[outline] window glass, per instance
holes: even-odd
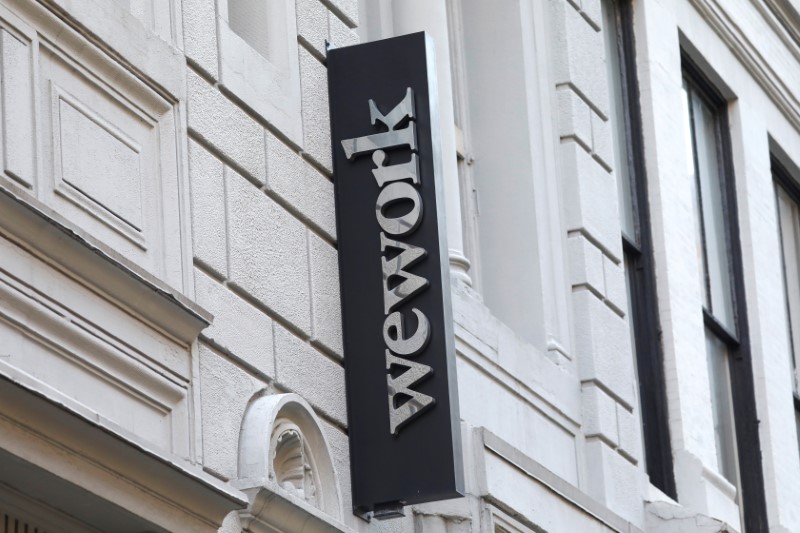
[[[696,91],[684,82],[684,121],[688,116],[691,140],[689,158],[695,167],[693,171],[696,184],[695,190],[697,205],[700,238],[698,242],[703,269],[704,287],[704,304],[707,311],[723,326],[731,333],[735,335],[736,327],[734,316],[728,244],[726,235],[724,206],[720,176],[718,142],[716,130],[717,122],[714,112]]]
[[[267,0],[229,0],[228,7],[229,27],[237,34],[264,57],[269,57],[270,45],[268,34],[268,11]]]
[[[687,172],[695,186],[697,182],[697,174],[695,170],[695,160],[694,137],[692,122],[689,89],[687,82],[684,80],[682,89],[683,107],[682,112],[684,131],[684,147],[686,155],[687,168]],[[696,254],[702,280],[703,301],[705,306],[708,307],[709,298],[708,287],[706,272],[706,263],[703,232],[702,225],[702,217],[698,216],[694,218],[695,223],[696,247]],[[700,208],[700,200],[697,186],[692,187],[693,203],[699,214]]]
[[[695,138],[705,242],[707,276],[710,295],[710,313],[731,332],[735,332],[735,328],[727,244],[726,237],[724,212],[717,151],[716,122],[713,112],[698,95],[694,92],[692,105]]]
[[[787,327],[787,338],[790,350],[789,357],[791,361],[795,414],[795,421],[798,439],[800,444],[800,377],[798,373],[798,343],[800,339],[800,207],[798,203],[786,189],[777,182],[776,187],[776,198],[783,265],[784,282],[788,322]],[[783,177],[784,181],[791,178]],[[776,174],[776,180],[780,175]]]
[[[734,421],[732,407],[729,367],[729,355],[727,346],[714,334],[706,329],[706,346],[715,437],[719,472],[734,485],[738,486],[737,477],[737,458],[735,446]]]
[[[610,101],[610,117],[614,148],[614,168],[618,189],[621,228],[624,236],[631,242],[638,245],[639,241],[636,229],[631,174],[626,129],[628,125],[625,114],[625,107],[623,99],[623,80],[619,52],[619,34],[617,30],[617,9],[616,2],[608,0],[602,3],[604,18],[605,51],[609,69]]]
[[[783,260],[783,264],[789,326],[787,331],[790,345],[790,357],[794,373],[792,381],[795,394],[800,396],[800,387],[798,387],[797,366],[798,357],[796,344],[800,337],[800,241],[800,211],[797,204],[779,184],[776,191]]]

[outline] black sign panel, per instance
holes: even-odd
[[[329,51],[327,61],[328,66],[347,395],[353,501],[357,513],[389,514],[401,505],[457,497],[464,488],[456,386],[448,262],[444,223],[437,103],[432,41],[423,32]]]

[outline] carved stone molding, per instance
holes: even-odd
[[[302,531],[306,533],[344,531],[341,497],[329,447],[323,434],[319,421],[306,401],[296,394],[259,395],[250,402],[242,423],[239,444],[239,478],[232,483],[249,497],[250,505],[239,513],[244,531],[252,533],[271,533],[277,531]]]

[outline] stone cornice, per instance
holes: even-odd
[[[765,58],[742,28],[731,16],[718,0],[690,0],[690,2],[700,13],[770,98],[796,129],[800,132],[800,101],[784,80],[774,69],[770,61]],[[787,36],[781,32],[776,31],[792,54],[798,54],[797,46],[789,46],[786,41]],[[789,5],[779,0],[763,0],[778,5]],[[750,0],[755,4],[759,4],[761,0]]]

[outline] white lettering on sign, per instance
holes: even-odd
[[[383,337],[387,348],[385,354],[386,361],[390,432],[396,436],[400,429],[435,403],[435,399],[411,388],[432,374],[432,367],[406,359],[417,355],[427,346],[431,333],[429,319],[417,308],[410,309],[418,320],[415,332],[406,331],[405,317],[399,307],[427,288],[430,284],[425,278],[409,272],[409,268],[426,259],[428,253],[425,249],[396,239],[411,235],[422,221],[423,205],[418,189],[420,185],[419,162],[417,154],[414,96],[412,89],[408,88],[404,99],[385,115],[379,111],[374,101],[369,100],[371,122],[374,127],[379,122],[387,127],[388,131],[341,141],[347,158],[351,160],[361,155],[371,153],[375,168],[371,171],[381,190],[376,199],[375,214],[382,231],[380,235],[383,280],[384,314]],[[388,158],[385,149],[407,147],[413,151],[408,162],[386,165]],[[390,207],[397,204],[411,207],[403,214],[391,214]],[[402,369],[402,373],[393,378],[392,369]]]

